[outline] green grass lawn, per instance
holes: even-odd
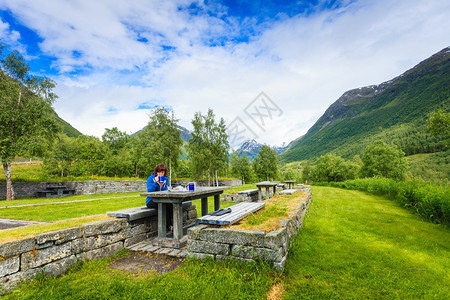
[[[7,295],[5,299],[72,299],[76,294],[77,299],[264,299],[275,290],[285,299],[446,299],[450,293],[450,233],[448,228],[423,221],[394,202],[378,196],[369,195],[362,192],[326,187],[314,187],[312,204],[304,221],[304,226],[291,246],[285,270],[281,275],[262,264],[239,264],[231,262],[221,262],[188,260],[177,270],[161,275],[153,273],[131,273],[112,270],[107,267],[116,257],[93,261],[74,267],[68,274],[56,279],[42,276]]]

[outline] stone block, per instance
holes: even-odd
[[[143,224],[136,226],[128,230],[129,234],[127,237],[129,238],[130,237],[144,233],[146,233],[148,230],[148,228],[146,224]]]
[[[127,229],[129,225],[128,224],[126,220],[127,219],[122,218],[121,219],[117,219],[101,221],[92,222],[87,224],[82,225],[82,228],[84,233],[83,237],[90,237],[88,236],[98,235],[117,232],[123,230]]]
[[[12,274],[4,277],[0,277],[0,295],[4,295],[7,292],[12,290],[17,287],[24,281],[28,281],[33,279],[38,271],[38,269],[30,269],[32,270],[23,271]]]
[[[124,230],[119,232],[110,234],[100,235],[96,235],[83,239],[79,239],[75,241],[77,242],[72,243],[73,249],[73,253],[77,253],[84,252],[92,250],[103,247],[107,245],[113,244],[119,241],[126,239],[127,235],[126,230]]]
[[[54,242],[56,245],[64,243],[81,237],[82,235],[82,231],[80,227],[75,227],[77,228],[72,228],[60,230],[52,232],[44,233],[36,235],[36,240],[37,244],[44,244],[50,241]]]
[[[75,255],[72,255],[53,262],[46,265],[41,268],[43,272],[52,276],[60,276],[64,274],[68,269],[76,263],[77,259]]]
[[[270,232],[269,233],[265,235],[265,248],[273,249],[274,248],[284,247],[289,244],[288,243],[288,237],[287,230],[284,226],[283,228]]]
[[[96,260],[100,258],[111,256],[116,254],[121,250],[123,249],[123,241],[122,243],[121,241],[116,243],[102,248],[96,249],[78,254],[77,253],[76,258],[82,261],[91,260]]]
[[[26,270],[38,267],[45,264],[58,260],[71,255],[72,251],[71,242],[65,243],[67,244],[56,245],[52,247],[39,250],[32,250],[26,253],[22,254],[21,259],[21,270]]]
[[[280,261],[285,254],[284,248],[273,249],[263,248],[248,246],[232,245],[231,249],[231,253],[234,257],[238,257],[246,259],[259,259],[267,261]]]
[[[214,259],[214,255],[210,254],[200,253],[188,251],[186,251],[186,256],[189,258],[203,259],[210,258]]]
[[[50,247],[54,245],[54,241],[48,241],[42,244],[36,244],[36,245],[35,249],[38,250]]]
[[[141,233],[143,234],[136,235],[124,240],[124,247],[126,248],[137,243],[147,239],[147,233]]]
[[[0,260],[0,277],[2,277],[18,272],[20,268],[20,256],[18,255],[12,257]]]
[[[225,244],[210,242],[198,240],[188,240],[187,249],[192,252],[203,253],[214,254],[225,255],[229,255],[230,251],[230,246],[229,244]]]
[[[264,240],[265,232],[258,230],[246,230],[232,229],[212,228],[208,228],[200,231],[198,236],[200,240],[213,242],[220,243],[235,244],[242,245],[253,245],[259,247],[264,247]]]
[[[273,267],[276,271],[281,272],[283,271],[286,261],[287,257],[287,255],[285,256],[280,260],[282,261],[276,262],[273,263]]]
[[[197,225],[199,226],[192,227],[188,229],[187,233],[189,237],[189,239],[193,239],[196,240],[200,239],[200,237],[199,235],[201,231],[209,227],[208,225]]]
[[[30,238],[13,241],[0,244],[0,259],[18,255],[32,250],[35,246],[35,238],[33,237],[34,238]]]

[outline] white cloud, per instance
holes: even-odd
[[[203,8],[214,10],[223,16],[219,19],[205,13],[191,14],[185,8],[189,1],[25,1],[0,1],[0,8],[9,8],[21,23],[36,31],[43,40],[40,46],[44,54],[58,58],[53,65],[62,73],[54,78],[58,83],[57,92],[60,97],[55,106],[59,115],[84,133],[101,136],[105,129],[117,126],[121,131],[136,132],[148,122],[146,111],[135,109],[143,102],[169,106],[173,108],[182,126],[189,127],[195,112],[206,113],[208,108],[213,108],[216,115],[230,122],[238,116],[245,117],[243,110],[262,90],[283,110],[283,116],[271,120],[264,131],[256,129],[260,142],[274,144],[290,141],[305,133],[328,107],[347,90],[392,79],[426,58],[450,44],[450,37],[446,31],[450,26],[450,2],[435,0],[364,1],[348,3],[340,9],[282,18],[255,29],[258,34],[251,37],[247,43],[236,44],[227,40],[223,46],[210,47],[208,40],[235,36],[239,30],[245,31],[234,17],[225,16],[226,8],[219,6]],[[0,23],[0,34],[9,28],[4,23]],[[79,69],[85,70],[74,75],[68,72]],[[173,50],[165,51],[162,46],[170,46]],[[255,24],[255,20],[247,19],[247,24]]]

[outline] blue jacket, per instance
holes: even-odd
[[[147,182],[147,192],[152,192],[156,191],[167,190],[168,188],[168,177],[166,176],[164,177],[164,181],[162,187],[160,188],[159,184],[154,181],[155,177],[155,174],[153,173],[148,177]],[[147,197],[146,200],[146,204],[148,204],[152,199],[152,197]]]

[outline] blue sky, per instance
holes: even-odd
[[[329,106],[347,90],[390,80],[433,54],[450,45],[450,17],[450,1],[428,0],[259,1],[103,0],[90,1],[82,0],[0,0],[0,38],[2,42],[21,52],[29,62],[33,73],[50,77],[58,84],[55,90],[59,97],[54,106],[59,115],[85,134],[101,136],[107,128],[116,127],[131,134],[145,126],[152,107],[169,106],[180,120],[179,124],[191,130],[190,123],[196,111],[204,113],[212,107],[217,117],[223,117],[228,125],[240,123],[249,130],[241,135],[272,145],[288,142],[304,134]],[[264,127],[254,121],[265,116]],[[257,98],[262,91],[269,98],[265,100]],[[272,113],[263,103],[273,105]]]

